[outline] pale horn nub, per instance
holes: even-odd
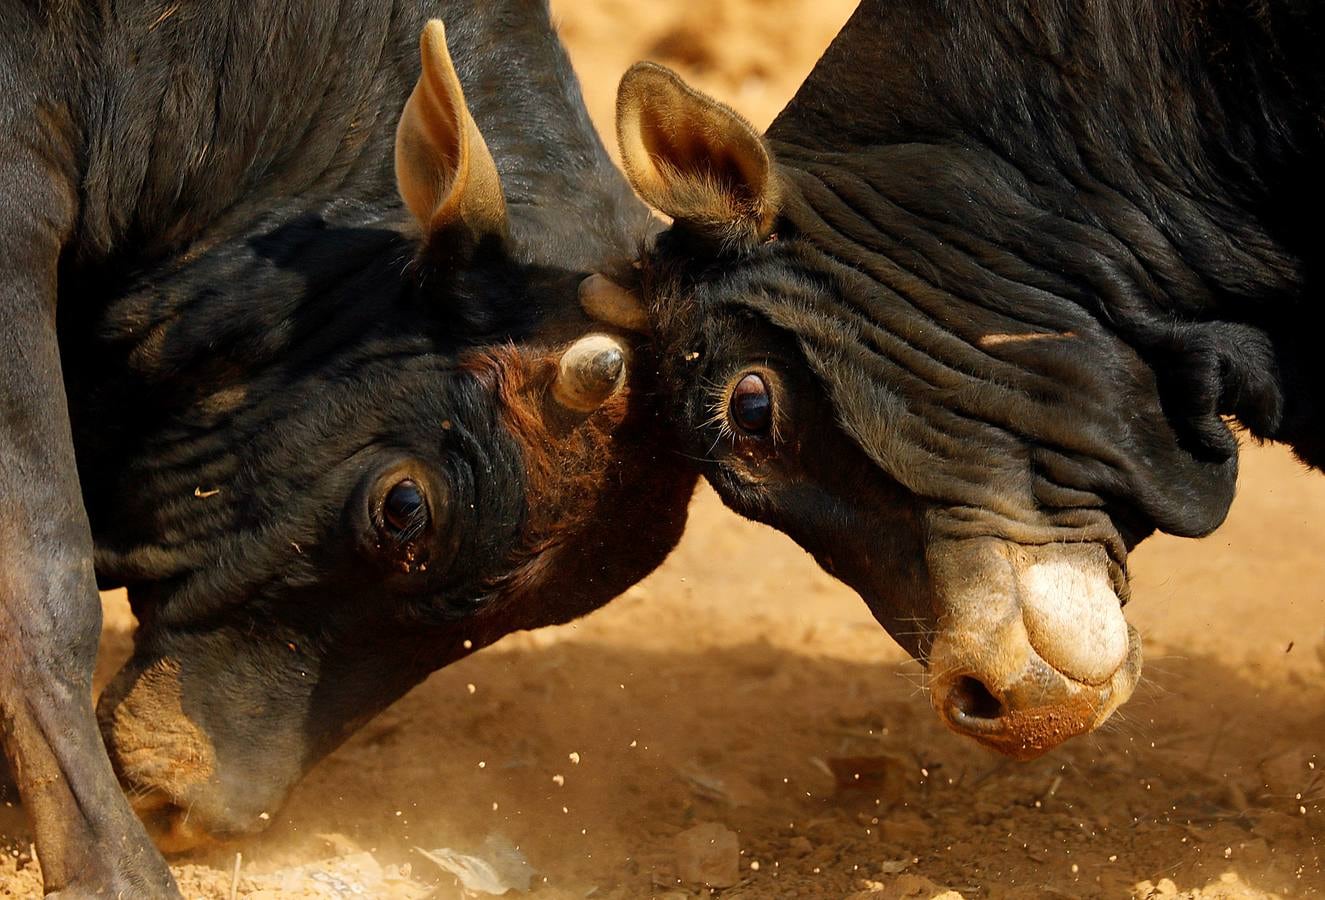
[[[601,334],[592,334],[578,340],[565,351],[560,360],[557,376],[552,388],[552,398],[565,409],[582,414],[589,414],[597,409],[625,383],[627,352],[624,346],[612,337]]]
[[[640,300],[632,293],[601,274],[594,274],[585,278],[580,284],[578,294],[582,309],[591,319],[626,330],[642,333],[649,332],[648,318]]]

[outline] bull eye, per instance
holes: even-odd
[[[763,377],[755,373],[749,373],[740,378],[732,391],[729,402],[729,413],[731,421],[744,432],[751,435],[762,435],[768,432],[772,423],[773,406],[771,393],[767,383]]]
[[[401,542],[407,542],[414,539],[427,527],[429,519],[429,510],[421,487],[414,480],[406,479],[395,484],[385,496],[382,507],[382,520],[384,528],[392,537]]]

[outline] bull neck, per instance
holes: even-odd
[[[1325,77],[1272,66],[1276,54],[1301,43],[1291,27],[1295,19],[1309,19],[1317,31],[1325,28],[1325,17],[1289,0],[1259,4],[1275,14],[1266,25],[1240,5],[1220,0],[1111,0],[1063,5],[1031,17],[985,3],[865,0],[768,133],[779,156],[832,161],[848,170],[909,144],[938,159],[986,170],[1051,213],[1092,223],[1142,256],[1154,246],[1188,271],[1188,282],[1157,293],[1151,301],[1178,315],[1241,303],[1283,303],[1303,296],[1309,277],[1303,218],[1325,191],[1325,181],[1307,165],[1325,145],[1318,105],[1310,107],[1309,97],[1325,98]],[[1144,264],[1164,275],[1162,261],[1142,258]]]

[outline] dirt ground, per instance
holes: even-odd
[[[685,541],[660,571],[600,612],[570,626],[517,635],[433,676],[314,770],[261,838],[177,863],[176,872],[189,898],[462,897],[462,889],[418,849],[477,850],[494,834],[514,843],[535,871],[531,896],[545,900],[706,896],[679,880],[676,834],[700,823],[719,823],[739,841],[739,880],[722,898],[1261,898],[1324,895],[1325,740],[1325,475],[1306,473],[1281,450],[1248,448],[1238,501],[1227,525],[1208,541],[1150,540],[1134,555],[1135,599],[1127,612],[1146,638],[1146,675],[1137,695],[1103,730],[1027,765],[1005,761],[943,730],[929,708],[920,669],[892,644],[853,593],[828,578],[788,539],[727,513],[706,488],[697,496]],[[609,134],[616,79],[638,57],[668,62],[764,126],[775,114],[852,8],[850,0],[710,0],[704,3],[564,0],[554,2],[596,120]],[[0,808],[0,897],[39,898],[39,881],[19,811]],[[131,621],[121,597],[107,594],[106,673],[128,645]]]

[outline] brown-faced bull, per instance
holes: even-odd
[[[1140,669],[1139,640],[1123,619],[1129,549],[1154,530],[1199,537],[1219,526],[1233,497],[1238,446],[1224,419],[1233,418],[1257,437],[1288,442],[1312,465],[1324,464],[1316,306],[1325,70],[1318,47],[1325,23],[1319,4],[1292,2],[865,0],[765,136],[661,67],[641,63],[620,84],[617,137],[635,190],[674,220],[635,269],[586,283],[590,308],[627,309],[636,295],[644,306],[614,320],[628,327],[644,318],[655,333],[681,442],[708,461],[707,476],[730,507],[787,532],[866,599],[878,620],[929,669],[934,707],[951,727],[1014,756],[1032,756],[1096,726],[1133,692]]]
[[[647,404],[651,366],[623,333],[594,325],[580,310],[576,288],[587,273],[634,249],[649,220],[595,137],[544,1],[452,2],[141,3],[0,4],[0,199],[0,695],[5,747],[36,834],[47,888],[62,897],[175,895],[169,872],[122,795],[118,776],[167,850],[258,830],[304,772],[359,725],[438,667],[515,629],[567,620],[603,603],[655,567],[678,538],[694,476],[666,451]],[[89,685],[99,628],[98,586],[126,585],[140,624],[133,657],[92,711]]]

